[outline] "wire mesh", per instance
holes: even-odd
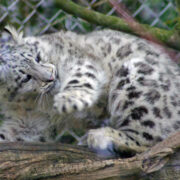
[[[91,31],[97,27],[95,25],[91,25],[87,22],[81,19],[72,16],[64,12],[60,9],[56,5],[55,1],[47,0],[28,0],[30,1],[22,0],[1,0],[0,5],[0,28],[2,29],[4,25],[8,24],[12,24],[20,30],[25,30],[26,34],[30,35],[47,33],[56,31],[63,28],[74,31],[83,32]],[[172,28],[171,19],[174,19],[177,15],[175,8],[174,0],[132,0],[119,0],[119,2],[124,3],[132,16],[142,23],[146,23],[152,26],[156,26],[166,28]],[[108,0],[76,0],[76,2],[86,7],[99,11],[108,15],[117,15],[114,8],[108,2]]]

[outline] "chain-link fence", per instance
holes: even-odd
[[[56,4],[56,0],[0,0],[0,31],[6,24],[11,24],[15,26],[19,31],[24,30],[26,34],[31,35],[40,34],[57,31],[61,29],[66,29],[78,32],[88,32],[102,27],[96,26],[85,21],[81,19],[70,15],[61,10]],[[169,29],[173,28],[174,24],[174,20],[177,16],[174,0],[120,0],[117,2],[123,3],[131,15],[137,20],[142,23],[145,23],[150,25],[164,28]],[[108,15],[113,15],[117,16],[115,8],[110,4],[108,0],[75,0],[73,1],[81,5]],[[63,129],[59,136],[61,139],[68,137],[70,143],[75,142],[81,142],[81,135],[75,130],[70,129],[66,128],[67,129]]]
[[[19,28],[19,30],[25,29],[26,34],[42,34],[49,31],[53,32],[63,28],[70,30],[82,32],[92,31],[96,26],[90,24],[78,18],[76,18],[64,12],[57,7],[56,0],[2,0],[0,2],[0,28],[1,28],[8,23],[13,25]],[[173,25],[172,19],[174,19],[177,15],[175,8],[174,0],[119,0],[119,2],[124,3],[132,16],[142,23],[150,24],[152,26],[156,26],[166,28],[171,28]],[[76,0],[76,2],[84,6],[101,12],[108,15],[117,15],[114,8],[112,6],[107,0]]]

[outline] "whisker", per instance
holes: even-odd
[[[37,102],[39,108],[41,109],[42,107],[42,98],[43,94],[41,92],[37,97],[35,101]]]
[[[41,93],[40,100],[40,106],[43,110],[44,108],[44,93]]]
[[[40,98],[40,94],[38,94],[35,100],[35,104],[38,104],[39,98]]]
[[[42,99],[43,101],[43,107],[45,110],[46,106],[46,93],[43,93]]]
[[[47,93],[49,92],[45,93],[45,99],[46,103],[48,106],[49,108],[49,93]]]
[[[52,93],[50,89],[49,88],[48,86],[47,88],[43,88],[43,91],[37,96],[35,101],[36,101],[37,104],[38,102],[38,107],[39,107],[43,110],[45,110],[48,106],[49,108],[51,103],[51,99],[50,99],[53,94]]]

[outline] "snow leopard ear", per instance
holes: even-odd
[[[5,25],[4,31],[6,31],[9,35],[10,33],[10,35],[13,39],[14,41],[18,43],[22,43],[23,41],[23,32],[21,32],[19,33],[14,27],[7,25],[6,27]]]

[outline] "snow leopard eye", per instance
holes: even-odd
[[[39,63],[41,61],[40,54],[39,52],[36,57],[35,61]]]

